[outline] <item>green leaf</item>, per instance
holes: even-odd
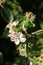
[[[35,27],[35,24],[32,22],[33,23],[29,22],[28,24],[29,28],[34,27]]]
[[[21,28],[24,24],[25,27],[30,27],[28,28],[35,27],[35,24],[27,21],[25,20],[23,20],[20,24]]]
[[[4,21],[9,22],[13,21],[13,16],[11,11],[8,7],[5,7],[1,8],[0,12],[1,10],[1,15],[4,20]]]
[[[24,24],[25,27],[29,27],[27,26],[29,25],[27,21],[23,20],[20,24],[21,28]]]
[[[16,32],[18,32],[22,29],[19,27],[15,27],[14,30]]]
[[[36,65],[38,65],[38,62],[36,58],[33,59],[33,64]]]

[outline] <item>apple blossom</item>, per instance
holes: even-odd
[[[11,31],[8,36],[8,38],[9,36],[11,41],[12,41],[17,45],[21,42],[25,42],[26,40],[26,39],[22,33],[21,32],[17,32]]]

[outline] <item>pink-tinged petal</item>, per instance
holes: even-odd
[[[14,38],[12,37],[9,39],[12,41],[14,41]]]

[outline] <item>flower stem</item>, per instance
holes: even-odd
[[[25,43],[25,57],[27,57],[27,45]]]

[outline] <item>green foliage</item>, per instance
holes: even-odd
[[[4,7],[2,7],[0,13],[1,11],[1,15],[4,20],[4,21],[8,22],[12,22],[13,20],[13,15],[10,9],[6,6]]]
[[[13,65],[27,65],[28,64],[28,60],[25,59],[27,58],[20,56],[16,57],[15,56],[15,61],[14,61]]]
[[[5,3],[10,7],[13,14],[15,18],[20,14],[22,14],[23,11],[21,7],[18,2],[14,1],[16,0],[10,1],[10,0]]]
[[[43,56],[40,61],[39,60],[37,60],[37,57],[39,57],[41,53],[43,53],[43,21],[41,20],[40,23],[38,23],[39,21],[38,22],[34,18],[35,18],[33,13],[33,11],[32,14],[28,15],[26,19],[26,15],[24,14],[24,10],[21,7],[20,3],[19,2],[17,2],[18,0],[6,0],[6,2],[2,4],[2,6],[0,6],[0,13],[3,20],[3,21],[7,22],[7,25],[9,25],[7,29],[7,26],[5,26],[4,31],[2,32],[2,35],[1,38],[8,39],[8,35],[11,34],[11,31],[12,33],[14,32],[20,32],[24,34],[24,37],[26,37],[26,41],[21,43],[21,41],[20,41],[20,44],[18,45],[17,46],[15,45],[15,41],[14,41],[16,39],[13,37],[14,35],[11,35],[11,39],[10,40],[12,39],[12,37],[14,38],[14,40],[12,40],[12,44],[14,44],[14,46],[16,46],[16,51],[13,49],[14,50],[14,55],[11,50],[11,53],[14,57],[13,57],[14,59],[12,59],[12,57],[10,57],[11,61],[8,60],[5,61],[5,65],[27,65],[31,61],[33,62],[33,65],[40,65],[43,64]],[[0,52],[0,62],[2,64],[4,63],[4,59],[5,57],[3,57],[3,54]],[[6,53],[4,52],[7,55],[11,56],[9,55],[10,51],[8,51],[8,53],[7,53],[7,50]],[[39,7],[39,10],[36,10],[39,11],[41,9],[41,6],[43,6],[43,5],[37,7]],[[17,20],[18,21],[18,24],[16,25]],[[38,29],[37,25],[40,26]],[[34,6],[33,8],[35,7],[35,4],[33,4]],[[38,18],[36,14],[36,19]],[[11,22],[11,25],[8,23]],[[17,53],[17,55],[15,55],[15,53]],[[15,24],[12,24],[14,22]],[[19,36],[16,37],[19,38]],[[12,32],[12,30],[14,31]],[[39,30],[38,32],[37,30]],[[22,39],[22,41],[24,40]],[[24,28],[23,27],[24,26]],[[23,29],[25,29],[23,30]],[[29,29],[31,29],[29,30]],[[40,29],[42,29],[40,30]],[[30,31],[31,30],[31,32]],[[10,33],[9,32],[10,31]],[[17,39],[16,40],[17,41]],[[3,43],[3,44],[5,44]],[[2,51],[3,52],[3,50]],[[26,0],[25,0],[26,1]],[[25,2],[24,2],[25,3]],[[22,3],[21,4],[22,4]],[[23,4],[24,5],[24,4]],[[26,11],[27,12],[27,11]],[[31,12],[30,12],[31,13]],[[29,17],[28,16],[29,16]],[[40,19],[40,18],[39,18]],[[10,38],[10,37],[9,37]],[[23,38],[23,37],[22,37]],[[14,41],[14,42],[13,41]],[[1,46],[1,45],[0,45]],[[9,45],[8,45],[9,46]],[[11,46],[11,45],[10,45]],[[9,47],[10,48],[10,47]],[[5,48],[4,48],[5,49]],[[15,56],[14,56],[15,55]],[[12,60],[13,60],[13,61]],[[12,61],[12,62],[11,61]]]
[[[36,58],[33,59],[33,64],[36,65],[38,65],[38,62]]]

